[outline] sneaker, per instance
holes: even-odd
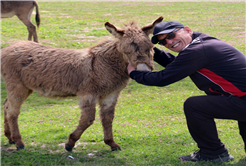
[[[190,155],[182,156],[178,158],[184,161],[190,161],[194,162],[199,161],[211,161],[224,163],[222,162],[228,162],[234,159],[234,157],[229,154],[227,150],[224,152],[218,155],[210,155],[202,153],[199,149],[199,151],[195,152]]]

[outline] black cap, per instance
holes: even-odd
[[[176,21],[167,21],[159,23],[155,26],[153,33],[153,36],[151,40],[153,44],[154,44],[158,43],[158,39],[157,36],[161,34],[165,34],[169,33],[173,31],[177,28],[183,28],[184,26],[184,25]]]

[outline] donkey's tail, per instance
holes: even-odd
[[[6,47],[8,47],[7,45],[6,47],[2,47],[0,46],[0,76],[1,76],[3,70],[3,66],[4,66],[4,58],[5,56],[4,55],[5,55],[5,49],[6,49]],[[0,80],[0,82],[2,81]],[[1,78],[0,78],[1,79]]]
[[[36,22],[38,28],[40,24],[40,18],[39,9],[38,5],[36,1],[34,1],[33,4],[36,8],[36,16],[35,18]]]
[[[5,48],[0,46],[0,76],[1,76],[2,70],[2,51],[3,53],[2,49]],[[1,79],[0,77],[0,82],[1,80]]]

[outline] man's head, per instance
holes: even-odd
[[[192,30],[188,27],[178,22],[174,21],[166,21],[160,23],[155,26],[152,39],[151,40],[153,44],[157,44],[158,43],[173,51],[178,52],[182,51],[187,45],[191,43],[192,39]]]

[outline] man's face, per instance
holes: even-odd
[[[185,27],[181,29],[176,32],[173,33],[175,33],[175,37],[172,39],[166,39],[167,44],[163,45],[167,48],[175,52],[181,52],[187,45],[191,43],[192,39],[192,31],[189,27]],[[158,35],[157,37],[159,41],[165,38],[169,34],[160,34],[162,35]]]

